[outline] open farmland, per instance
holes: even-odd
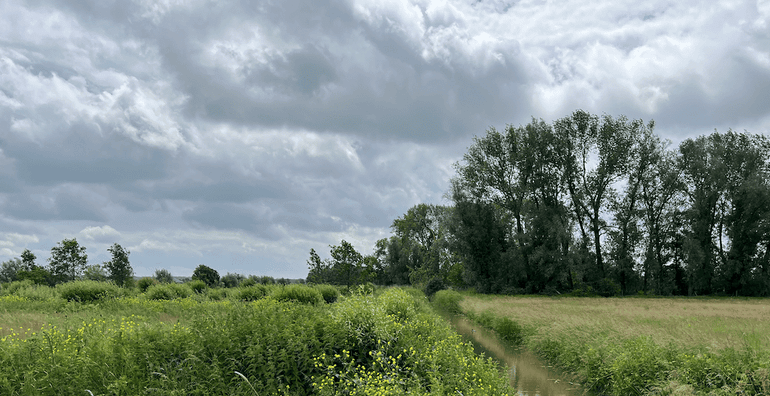
[[[602,394],[626,395],[631,394],[742,394],[767,395],[770,389],[770,299],[706,298],[585,298],[521,297],[465,295],[459,308],[469,316],[492,327],[502,318],[512,319],[520,326],[523,343],[549,361],[575,373],[584,383],[585,387]]]
[[[322,295],[319,288],[299,285],[262,288],[208,289],[195,293],[186,285],[157,285],[142,293],[95,282],[75,282],[81,297],[96,296],[88,302],[68,301],[64,288],[15,284],[0,297],[0,395],[144,395],[398,395],[407,393],[418,395],[481,395],[513,393],[494,362],[480,358],[439,316],[432,312],[420,292],[395,288],[373,295],[365,290],[327,302],[329,286]],[[93,289],[105,290],[94,296]],[[161,293],[159,287],[171,289]]]

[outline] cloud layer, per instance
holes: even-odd
[[[88,247],[92,262],[108,260],[106,248],[116,242],[128,248],[140,276],[163,267],[187,276],[201,262],[221,271],[304,278],[307,252],[346,239],[366,253],[376,239],[387,236],[390,221],[418,202],[441,203],[453,170],[473,135],[482,134],[487,127],[526,123],[533,116],[551,121],[580,108],[593,112],[656,120],[658,132],[676,142],[686,137],[728,128],[766,134],[770,123],[770,3],[764,2],[601,1],[297,0],[271,1],[6,1],[0,4],[0,260],[8,260],[30,247],[43,261],[54,244],[66,237],[77,237]]]

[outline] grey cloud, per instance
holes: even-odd
[[[30,183],[49,185],[67,182],[98,183],[124,183],[138,180],[157,179],[166,175],[169,162],[169,154],[162,150],[144,147],[126,138],[116,135],[102,136],[87,125],[74,125],[68,130],[56,131],[42,145],[14,135],[0,135],[0,142],[7,156],[14,159],[19,177]]]
[[[20,193],[8,195],[6,201],[2,206],[2,213],[12,218],[22,220],[70,220],[103,222],[107,220],[107,216],[97,202],[94,202],[90,194],[79,194],[73,191],[64,191],[60,192],[53,192],[43,195],[33,195]]]
[[[301,49],[292,51],[268,64],[257,64],[245,69],[246,81],[261,88],[274,87],[280,92],[289,94],[298,93],[306,95],[316,94],[322,86],[336,80],[337,74],[329,55],[314,45],[307,44]]]

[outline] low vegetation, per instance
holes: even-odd
[[[5,284],[0,289],[0,395],[55,395],[66,394],[125,395],[153,394],[172,395],[491,395],[514,394],[496,363],[476,355],[427,304],[424,296],[418,290],[359,288],[348,294],[332,286],[276,285],[252,284],[234,288],[194,288],[189,284],[148,284],[145,290],[121,288],[106,283],[79,281],[48,288],[28,281]]]
[[[763,299],[709,298],[585,298],[521,297],[465,295],[460,307],[471,319],[496,331],[501,337],[512,343],[522,343],[552,363],[578,376],[584,387],[598,394],[619,395],[770,395],[770,301]]]

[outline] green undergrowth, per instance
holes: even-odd
[[[67,298],[61,289],[45,289],[49,300],[25,298],[24,291],[35,286],[23,285],[0,291],[0,324],[11,323],[12,327],[0,328],[0,395],[421,395],[498,395],[514,393],[495,362],[479,357],[429,306],[421,293],[397,288],[340,296],[338,291],[316,286],[253,286],[231,289],[202,289],[196,293],[186,285],[149,285],[144,293],[126,291],[84,294],[79,298]]]
[[[503,317],[488,309],[480,312],[465,308],[464,314],[470,319],[496,332],[500,338],[514,345],[523,345],[535,352],[550,363],[574,374],[586,390],[596,395],[665,395],[680,396],[703,395],[752,395],[761,396],[770,395],[770,354],[757,339],[745,334],[741,347],[715,348],[708,344],[684,346],[680,344],[658,342],[654,336],[647,335],[629,336],[620,335],[611,328],[585,335],[582,329],[533,323],[521,322],[515,318]]]

